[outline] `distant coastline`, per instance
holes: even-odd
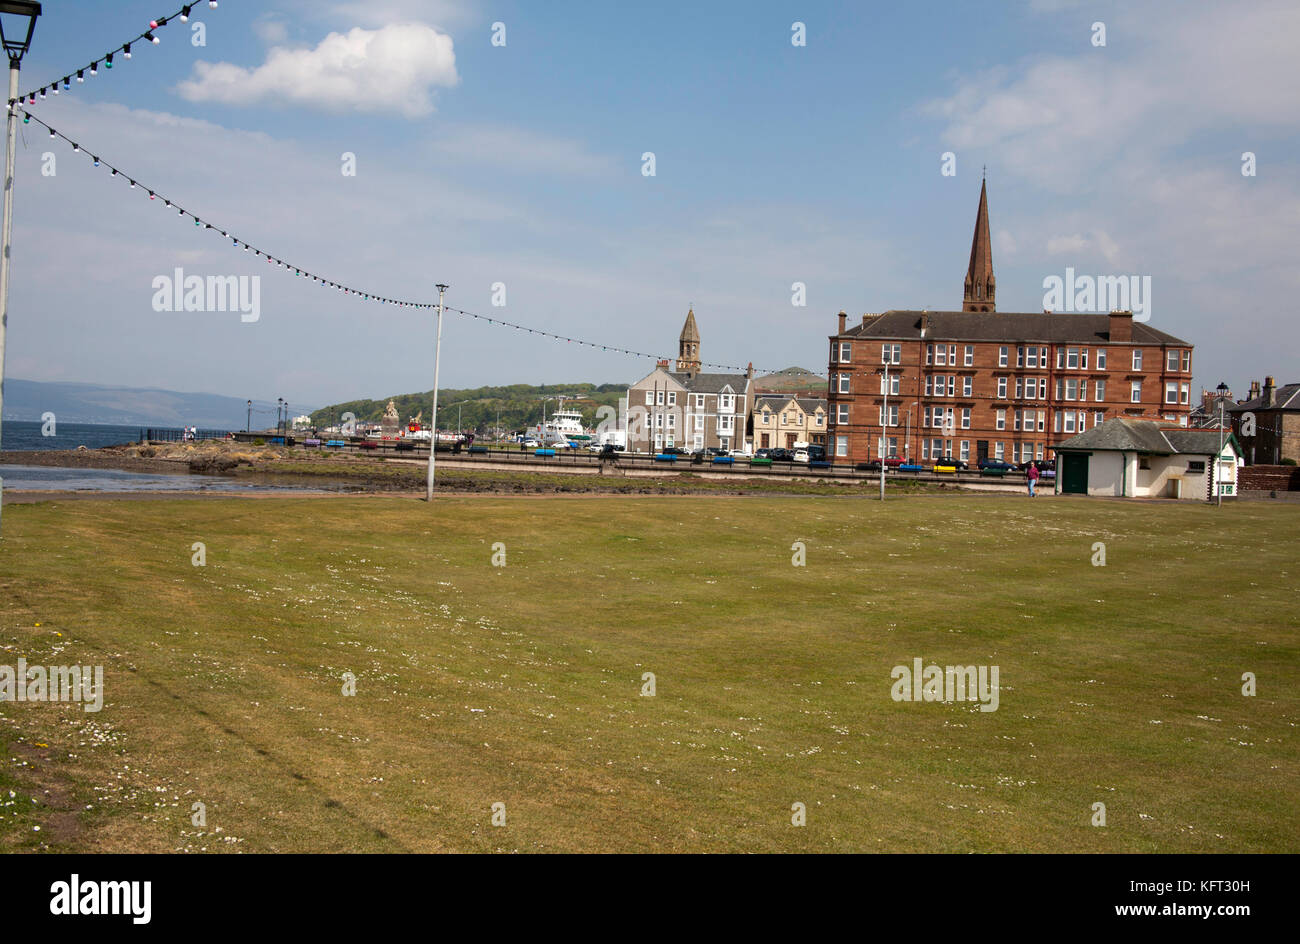
[[[0,448],[7,452],[75,450],[82,446],[92,449],[138,442],[142,432],[149,429],[175,433],[178,439],[182,431],[179,427],[70,423],[55,423],[53,436],[44,435],[45,424],[31,421],[9,420],[0,425]]]

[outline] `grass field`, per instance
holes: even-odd
[[[107,696],[99,714],[68,704],[0,702],[0,850],[117,851],[1300,851],[1297,537],[1300,507],[1258,501],[1214,507],[1001,495],[926,495],[879,503],[859,498],[441,496],[433,507],[402,497],[60,502],[5,507],[0,555],[0,664],[103,664]],[[1000,706],[892,701],[892,668],[919,658],[942,665],[998,665]],[[1242,673],[1256,673],[1258,696],[1242,696]],[[806,804],[807,826],[792,826],[792,804]],[[493,543],[505,543],[506,567],[492,567]],[[206,545],[206,566],[192,566],[193,542]],[[793,543],[806,545],[806,567],[792,566]],[[194,802],[206,804],[206,827],[191,823]],[[493,803],[505,804],[506,826],[492,826]],[[356,695],[342,695],[344,672],[356,674]],[[1106,804],[1106,827],[1091,826],[1097,802]],[[1105,543],[1106,566],[1093,566],[1094,542]],[[656,695],[641,695],[645,672],[655,673]]]

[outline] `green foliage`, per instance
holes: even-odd
[[[499,423],[507,430],[520,431],[537,423],[542,417],[543,398],[561,394],[585,398],[572,404],[582,410],[585,425],[595,425],[597,409],[601,406],[617,407],[619,399],[626,395],[627,384],[604,384],[577,383],[561,385],[526,385],[487,386],[470,389],[444,389],[439,392],[439,428],[448,429],[456,427],[458,402],[461,427],[466,430],[485,430]],[[373,399],[356,400],[327,406],[311,414],[313,424],[319,427],[335,425],[344,413],[352,412],[358,422],[380,422],[390,399],[394,403],[402,423],[422,412],[425,424],[429,422],[432,403],[432,390]],[[545,404],[548,415],[556,409],[557,402],[553,400]]]
[[[1298,465],[1297,464],[1296,460],[1291,458],[1283,458],[1279,461],[1281,465],[1292,466]]]

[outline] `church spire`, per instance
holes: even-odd
[[[676,371],[680,373],[699,373],[701,366],[699,355],[700,337],[692,306],[688,311],[687,317],[679,339],[679,356],[676,363]]]
[[[996,285],[992,263],[986,185],[983,180],[968,269],[964,284],[963,311],[995,311],[995,299]]]

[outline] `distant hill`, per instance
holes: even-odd
[[[785,393],[801,393],[825,398],[827,391],[827,378],[800,367],[790,367],[772,374],[755,377],[755,387],[760,392]]]
[[[194,426],[210,429],[243,430],[246,420],[246,399],[203,393],[189,393],[149,388],[120,387],[68,382],[38,382],[7,378],[4,389],[4,420],[40,421],[43,413],[52,411],[60,423],[82,423],[179,427]],[[276,403],[254,400],[253,426],[265,428],[275,424]],[[292,408],[296,416],[307,411],[302,408]]]
[[[627,384],[605,384],[576,383],[540,386],[520,384],[462,389],[444,389],[439,392],[439,427],[444,430],[456,428],[458,403],[461,429],[470,430],[485,430],[499,423],[508,431],[525,429],[541,420],[544,397],[555,397],[560,394],[584,398],[572,404],[583,412],[585,426],[595,425],[598,406],[605,405],[616,407],[627,391]],[[430,420],[432,391],[352,401],[330,405],[312,413],[313,424],[322,427],[336,425],[345,411],[353,413],[357,422],[379,422],[391,399],[403,424],[419,414],[426,425]],[[545,404],[548,415],[556,410],[557,402],[553,399]]]

